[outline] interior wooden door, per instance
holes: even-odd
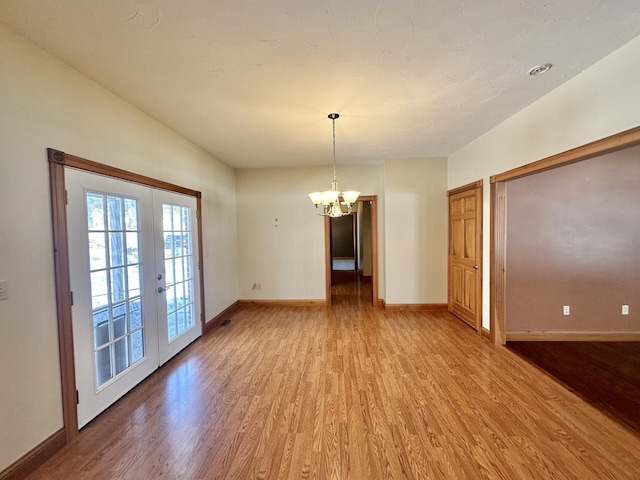
[[[482,181],[448,191],[449,203],[448,270],[448,307],[449,311],[463,320],[479,332],[482,326]]]

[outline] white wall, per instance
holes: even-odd
[[[329,189],[332,176],[332,167],[313,167],[307,168],[249,169],[237,171],[238,242],[240,293],[240,299],[322,300],[326,298],[325,283],[324,218],[315,214],[315,208],[307,196],[309,192]],[[382,187],[381,165],[344,166],[338,165],[337,176],[341,190],[357,189],[364,195],[379,195]],[[261,289],[251,290],[254,283],[261,284]]]
[[[385,161],[384,173],[385,211],[389,213],[385,218],[385,250],[386,290],[385,299],[387,304],[436,303],[447,303],[447,198],[446,194],[447,176],[447,159],[443,157]]]
[[[211,318],[238,299],[235,198],[235,172],[184,139],[62,63],[10,33],[3,26],[0,31],[0,206],[0,279],[9,281],[10,298],[0,303],[0,470],[4,469],[62,427],[62,417],[49,191],[46,148],[50,147],[194,189],[202,191],[205,259],[206,317]]]
[[[638,37],[599,62],[453,154],[449,158],[448,189],[454,188],[484,178],[483,296],[483,327],[489,328],[489,287],[490,191],[489,177],[508,170],[640,125],[640,86],[640,37]],[[523,81],[532,81],[523,74]]]

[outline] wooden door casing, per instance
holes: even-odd
[[[448,244],[448,307],[449,311],[464,321],[480,333],[482,325],[482,180],[453,190],[448,192],[449,213]]]

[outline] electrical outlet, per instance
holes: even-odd
[[[622,305],[622,315],[629,315],[629,305]]]
[[[563,307],[563,315],[570,315],[570,306],[566,305],[564,306]]]
[[[8,299],[8,281],[4,280],[0,282],[0,301]]]

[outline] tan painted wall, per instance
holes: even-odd
[[[506,332],[640,332],[640,196],[640,146],[509,181],[507,199],[508,211]],[[622,315],[622,304],[630,306],[629,315]],[[564,305],[570,306],[570,315],[563,315]]]

